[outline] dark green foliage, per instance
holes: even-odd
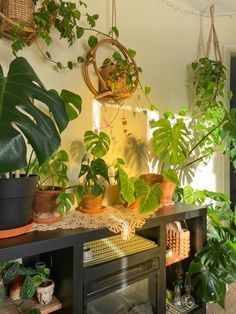
[[[24,280],[23,284],[20,291],[20,298],[23,300],[25,300],[29,298],[33,297],[33,296],[35,292],[35,286],[32,277],[30,275],[26,275],[26,276]]]
[[[20,57],[12,61],[10,65],[8,75],[4,76],[2,69],[0,67],[0,122],[1,126],[0,143],[0,147],[4,147],[0,152],[0,173],[3,173],[23,168],[27,165],[27,160],[26,156],[27,144],[31,145],[40,163],[46,160],[57,149],[60,144],[60,132],[64,130],[67,125],[69,120],[66,112],[65,105],[61,97],[51,92],[46,90],[34,71],[29,64],[26,59]],[[40,110],[34,103],[34,101],[39,101],[46,105],[48,112]]]

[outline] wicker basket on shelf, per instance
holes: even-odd
[[[32,0],[0,0],[0,29],[6,38],[13,40],[15,39],[12,33],[13,28],[23,22],[25,26],[21,32],[21,36],[27,40],[27,44],[30,44],[35,36],[34,22],[33,18],[33,14],[35,11],[35,6]]]
[[[171,262],[175,262],[186,258],[189,257],[190,253],[190,231],[186,228],[181,227],[181,222],[177,221],[176,222],[169,224],[167,224],[167,246],[171,247],[172,253],[172,257],[171,255],[170,260],[174,260]]]

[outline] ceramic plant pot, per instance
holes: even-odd
[[[48,279],[47,283],[43,286],[41,286],[37,287],[36,292],[37,298],[40,304],[45,305],[49,303],[52,299],[54,291],[55,284],[54,283],[52,280]]]
[[[20,178],[9,178],[11,179],[1,178],[0,181],[0,230],[4,230],[9,229],[21,227],[27,225],[32,220],[33,212],[32,208],[33,206],[33,201],[36,188],[37,180],[37,176],[31,176],[27,177],[22,175]]]

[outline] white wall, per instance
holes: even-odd
[[[136,61],[143,69],[141,80],[144,85],[152,86],[151,100],[162,109],[170,108],[176,112],[180,107],[188,105],[188,97],[186,77],[187,66],[199,56],[199,46],[204,48],[209,32],[210,18],[201,18],[195,15],[176,11],[157,0],[117,0],[117,25],[120,31],[120,41],[126,46],[137,51]],[[81,139],[84,131],[93,127],[93,110],[92,106],[93,96],[84,83],[80,68],[70,71],[54,71],[51,66],[42,59],[35,44],[18,54],[27,58],[47,88],[54,88],[59,90],[65,88],[80,94],[83,99],[83,112],[77,120],[72,122],[62,137],[62,146],[70,150],[71,143],[76,140]],[[203,171],[198,173],[194,181],[195,187],[215,190],[228,191],[228,176],[224,179],[224,159],[219,158]],[[218,17],[215,22],[221,46],[228,45],[236,45],[235,29],[236,25],[236,16],[232,17]],[[93,13],[99,13],[100,18],[97,27],[106,33],[111,26],[111,0],[87,0],[89,11]],[[62,41],[58,41],[57,44],[52,45],[49,50],[51,54],[65,61],[75,58],[79,55],[85,55],[84,42],[76,43],[72,48],[67,49]],[[0,47],[1,51],[0,62],[6,71],[9,61],[14,58],[11,53],[10,44],[7,40],[0,40]],[[134,107],[135,97],[127,102]],[[124,135],[121,131],[120,136],[121,142]],[[138,129],[141,123],[136,123]],[[121,119],[121,113],[117,119]],[[76,177],[75,171],[72,175]]]

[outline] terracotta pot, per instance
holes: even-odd
[[[80,206],[79,210],[85,213],[90,214],[97,214],[101,213],[105,211],[105,207],[103,206],[102,205],[104,196],[103,194],[96,197],[92,196],[94,195],[84,195],[82,201],[82,209]]]
[[[152,185],[158,182],[161,183],[163,182],[163,176],[159,174],[153,173],[149,173],[141,175],[140,174],[139,178],[144,180],[148,182],[150,186],[151,185]]]
[[[10,283],[9,285],[10,289],[10,298],[13,300],[19,300],[20,298],[20,291],[23,284],[24,280],[25,277],[22,275],[17,275]]]
[[[126,202],[124,205],[125,207],[131,209],[135,209],[139,208],[139,201],[136,199],[133,203],[128,206],[128,205]]]
[[[165,179],[164,179],[162,183],[162,191],[163,195],[161,200],[160,207],[164,206],[168,206],[174,204],[174,202],[172,200],[174,193],[176,185],[172,182]]]
[[[160,203],[160,207],[164,206],[168,206],[174,204],[174,203],[172,200],[176,185],[170,181],[164,179],[162,175],[153,173],[150,173],[142,175],[138,178],[143,179],[149,183],[151,185],[152,185],[158,182],[161,183],[162,187],[162,198]]]
[[[55,285],[53,281],[49,279],[47,283],[47,285],[37,287],[36,292],[37,298],[40,304],[44,305],[48,304],[51,300],[52,299]]]
[[[34,221],[38,223],[50,223],[55,222],[61,219],[61,216],[56,210],[57,207],[56,200],[58,196],[62,190],[62,188],[58,187],[57,186],[55,190],[50,190],[46,188],[45,186],[43,190],[41,190],[37,189],[35,195],[33,206],[34,214]]]

